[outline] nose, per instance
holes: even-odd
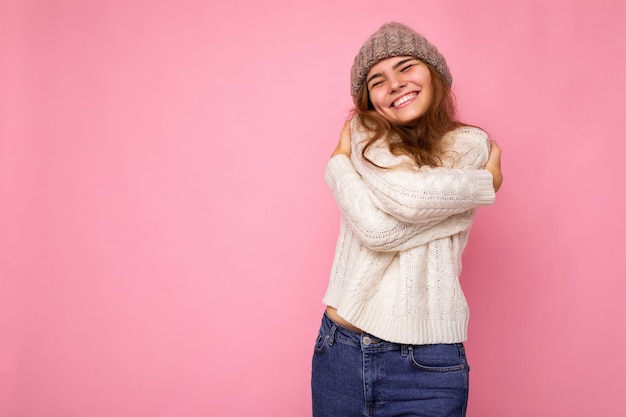
[[[403,78],[398,76],[395,76],[390,78],[389,82],[390,92],[396,92],[400,90],[407,85]]]

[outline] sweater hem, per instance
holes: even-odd
[[[457,320],[431,320],[415,318],[411,319],[406,317],[391,317],[389,312],[381,311],[369,307],[364,303],[354,303],[347,305],[335,302],[331,294],[327,293],[323,301],[327,305],[337,309],[337,314],[361,330],[385,341],[396,343],[420,345],[446,343],[461,343],[467,341],[467,330],[469,319],[469,312]]]

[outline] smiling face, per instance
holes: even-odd
[[[430,70],[423,62],[413,57],[405,56],[401,56],[384,59],[373,66],[366,77],[366,86],[368,90],[370,101],[376,111],[390,122],[402,125],[409,125],[420,119],[427,111],[432,101],[433,93]]]

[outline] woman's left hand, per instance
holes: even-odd
[[[351,153],[351,134],[350,125],[351,119],[348,119],[345,123],[341,131],[340,138],[339,142],[335,150],[331,156],[331,158],[337,155],[342,154],[346,155],[346,156],[350,157]]]
[[[500,189],[503,181],[503,175],[501,169],[501,149],[495,141],[491,139],[491,142],[489,158],[485,167],[485,169],[489,170],[493,177],[493,185],[496,192]]]

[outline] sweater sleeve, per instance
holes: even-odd
[[[453,146],[452,150],[458,160],[449,167],[417,167],[405,156],[397,156],[390,153],[387,146],[375,144],[368,149],[367,157],[378,165],[388,167],[383,169],[363,160],[361,152],[368,136],[353,123],[352,131],[353,145],[351,159],[356,170],[376,198],[372,200],[378,204],[380,209],[403,222],[411,223],[431,220],[435,221],[485,205],[491,204],[495,199],[495,192],[493,188],[493,179],[489,171],[481,169],[488,157],[489,148],[487,135],[480,135],[475,128],[464,130],[459,139],[452,137]],[[469,143],[472,152],[466,152]],[[470,155],[473,161],[467,160]]]
[[[468,210],[452,215],[443,212],[440,217],[434,216],[426,217],[410,222],[404,222],[378,208],[381,204],[378,199],[354,168],[349,158],[343,155],[337,155],[329,160],[325,173],[325,180],[332,192],[337,202],[345,222],[355,234],[363,245],[373,250],[382,252],[404,250],[427,243],[432,240],[453,235],[469,228],[473,219],[473,211]]]

